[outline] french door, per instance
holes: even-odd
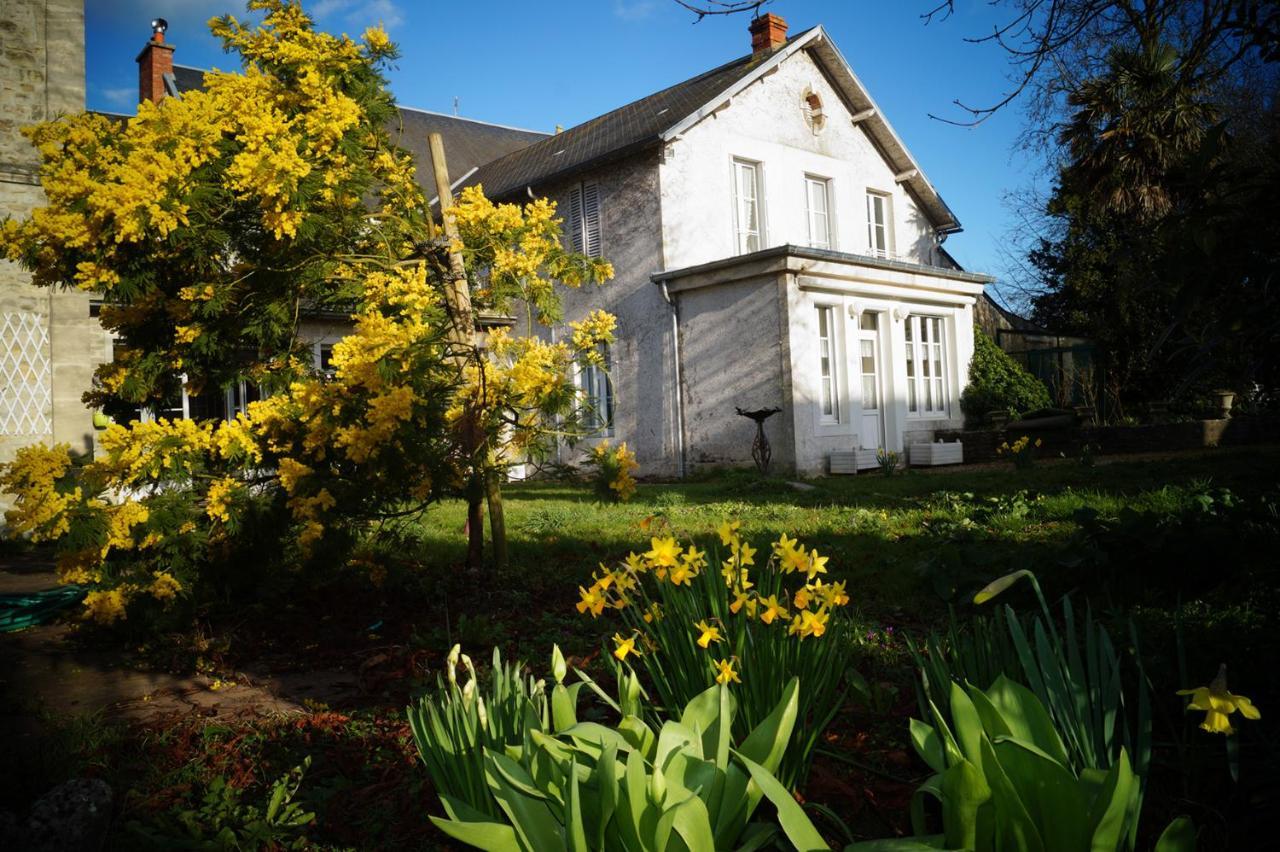
[[[880,333],[880,313],[865,311],[860,316],[853,373],[859,376],[861,392],[861,410],[859,426],[860,447],[864,449],[878,449],[884,446],[883,409],[883,393]]]

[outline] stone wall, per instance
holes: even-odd
[[[53,291],[32,287],[29,275],[15,264],[0,260],[0,462],[11,458],[18,447],[37,441],[65,441],[78,451],[93,450],[91,412],[80,402],[97,364],[110,357],[109,340],[90,313],[88,294],[72,291]],[[24,218],[45,200],[38,181],[39,157],[21,132],[21,127],[83,109],[85,87],[83,3],[79,0],[6,0],[0,7],[0,217]]]

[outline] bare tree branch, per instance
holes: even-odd
[[[697,23],[707,16],[736,14],[746,12],[758,14],[760,8],[770,4],[774,0],[672,0],[697,16],[693,23]]]

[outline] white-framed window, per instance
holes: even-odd
[[[819,386],[819,407],[820,421],[825,424],[840,423],[840,405],[837,367],[835,325],[837,310],[831,306],[820,305],[816,307],[817,317],[818,366]]]
[[[234,420],[239,413],[247,413],[247,407],[250,402],[257,401],[262,398],[261,387],[255,383],[244,380],[240,380],[229,385],[225,392],[225,419]]]
[[[734,158],[733,163],[733,175],[736,243],[738,254],[745,254],[757,251],[764,247],[762,205],[763,198],[760,163]]]
[[[945,353],[943,329],[945,324],[940,316],[912,315],[907,317],[904,323],[908,414],[919,416],[945,416],[947,411]]]
[[[598,257],[602,255],[600,196],[598,184],[591,182],[584,182],[570,189],[569,206],[569,214],[566,226],[570,250],[593,257]]]
[[[331,378],[335,375],[335,370],[332,366],[332,358],[334,343],[319,342],[314,345],[314,366],[316,370],[326,377]]]
[[[831,224],[831,196],[829,179],[806,174],[804,181],[809,245],[814,248],[825,249],[833,248],[833,230]]]
[[[868,239],[869,254],[880,257],[887,257],[892,254],[891,199],[886,193],[868,190],[866,196]]]
[[[613,434],[614,407],[614,397],[610,375],[611,353],[607,344],[601,344],[602,364],[586,362],[580,364],[578,372],[578,381],[584,409],[584,426],[596,435],[609,436]]]

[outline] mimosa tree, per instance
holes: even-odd
[[[381,70],[397,53],[381,28],[368,29],[360,41],[316,31],[297,2],[253,0],[248,8],[266,13],[256,28],[227,15],[210,21],[211,30],[243,61],[238,73],[209,72],[202,90],[144,105],[126,123],[86,112],[39,125],[27,131],[43,157],[41,179],[49,203],[25,222],[3,222],[2,252],[31,270],[38,286],[75,286],[102,299],[101,320],[119,342],[116,360],[99,368],[87,400],[107,411],[158,407],[184,386],[192,393],[246,379],[260,384],[265,396],[231,421],[154,420],[108,427],[96,459],[74,459],[67,445],[27,447],[0,474],[0,488],[18,498],[7,518],[10,533],[56,542],[63,579],[96,584],[85,605],[102,622],[122,618],[133,600],[167,600],[194,592],[215,567],[246,554],[297,561],[343,553],[371,520],[412,511],[474,479],[478,468],[535,448],[553,423],[578,422],[571,366],[611,338],[612,317],[596,314],[560,343],[497,331],[484,351],[455,331],[475,320],[449,311],[450,252],[463,260],[471,312],[507,312],[518,302],[545,321],[559,318],[554,284],[604,283],[613,273],[608,263],[563,251],[554,204],[493,205],[478,188],[464,193],[450,214],[458,239],[441,239],[409,155],[392,144],[385,128],[396,111]],[[299,318],[317,310],[350,314],[353,331],[333,348],[331,376],[319,373],[299,332]]]

